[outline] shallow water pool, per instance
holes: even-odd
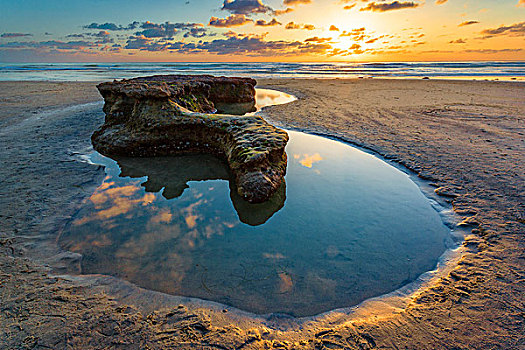
[[[295,101],[297,98],[294,96],[280,91],[268,89],[256,88],[256,104],[255,106],[258,111],[267,106],[269,106],[289,103]]]
[[[414,280],[422,273],[433,269],[450,241],[450,233],[428,200],[406,174],[381,160],[344,143],[321,137],[289,131],[290,141],[287,147],[288,163],[286,182],[269,202],[261,204],[248,204],[237,195],[227,167],[223,162],[211,156],[194,156],[108,159],[95,152],[91,156],[92,162],[106,165],[107,178],[89,199],[60,238],[62,248],[82,254],[82,273],[100,273],[116,276],[151,290],[215,301],[258,314],[283,313],[295,316],[313,315],[337,308],[355,305],[368,298],[388,293]]]

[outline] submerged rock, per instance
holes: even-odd
[[[169,75],[148,77],[104,83],[97,86],[105,101],[104,110],[106,116],[104,125],[91,136],[94,148],[104,155],[137,156],[149,156],[172,155],[192,153],[210,153],[225,159],[234,174],[238,194],[251,203],[265,202],[280,187],[286,172],[287,157],[284,149],[289,138],[286,132],[269,124],[259,116],[210,114],[215,111],[242,114],[255,110],[255,80],[247,78],[234,78],[203,76],[185,76]]]

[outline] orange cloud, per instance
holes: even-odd
[[[279,293],[285,293],[290,292],[293,288],[293,282],[290,275],[285,272],[280,272],[279,275],[280,280],[279,283]]]
[[[295,10],[292,10],[294,9],[287,7],[289,8],[287,8],[283,10],[274,10],[273,14],[276,16],[277,16],[289,13]]]
[[[366,7],[360,9],[360,11],[386,12],[387,11],[404,9],[409,8],[415,8],[420,6],[420,4],[411,1],[403,2],[398,1],[394,1],[389,3],[382,2],[378,3],[374,2],[369,3]]]
[[[463,22],[458,25],[459,27],[471,25],[480,23],[479,22],[479,21],[470,20],[472,21],[467,21]]]
[[[293,22],[289,22],[285,27],[285,29],[289,29],[290,30],[295,29],[314,30],[315,28],[315,26],[310,24],[297,24]]]
[[[312,168],[313,164],[322,160],[323,160],[322,156],[318,153],[316,153],[312,155],[306,154],[303,155],[303,159],[300,159],[299,162],[302,165],[308,168]],[[294,158],[297,159],[301,156],[297,157],[297,155],[294,155]]]
[[[173,214],[168,210],[164,210],[153,216],[150,220],[150,222],[156,224],[163,223],[167,223],[171,222],[173,218]]]
[[[283,3],[285,5],[289,6],[293,6],[303,4],[307,4],[311,3],[311,0],[284,0]]]
[[[210,26],[219,27],[230,27],[241,26],[251,22],[253,22],[253,20],[248,18],[243,14],[234,14],[222,19],[224,18],[211,17],[209,23]]]
[[[256,21],[255,24],[257,26],[273,26],[282,25],[282,23],[278,22],[274,17],[272,20],[268,22],[262,19]]]

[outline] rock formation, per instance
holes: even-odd
[[[104,155],[137,156],[155,156],[194,153],[208,153],[224,158],[227,162],[234,176],[238,194],[251,203],[265,202],[280,186],[285,175],[287,158],[284,150],[288,139],[288,133],[269,124],[259,116],[250,116],[240,115],[254,110],[255,102],[255,80],[246,78],[234,78],[203,76],[187,76],[169,75],[148,77],[104,83],[97,86],[105,101],[104,110],[106,115],[105,122],[91,137],[95,149]],[[215,112],[231,114],[211,114]]]

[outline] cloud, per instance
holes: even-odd
[[[440,5],[445,3],[449,0],[436,0],[436,4]]]
[[[162,38],[160,37],[171,38],[178,32],[177,25],[167,22],[160,24],[155,23],[147,21],[147,22],[142,23],[141,28],[145,30],[134,33],[138,36],[143,36],[149,38]]]
[[[142,36],[150,38],[171,38],[177,34],[179,30],[184,32],[185,37],[193,36],[194,37],[201,37],[206,35],[203,29],[204,25],[200,23],[183,22],[175,23],[168,22],[160,23],[156,23],[148,21],[142,22],[135,21],[125,26],[113,23],[105,23],[101,24],[93,23],[82,28],[88,29],[102,29],[106,31],[122,31],[140,28],[143,30],[135,32],[135,36]],[[92,34],[83,34],[87,36]]]
[[[255,24],[257,26],[273,26],[282,25],[282,23],[278,22],[274,17],[271,21],[267,22],[265,20],[261,19],[256,21]]]
[[[284,0],[283,3],[285,5],[289,6],[293,6],[303,4],[310,4],[311,2],[311,0]]]
[[[253,22],[253,20],[248,18],[243,14],[233,14],[224,19],[215,17],[211,17],[209,24],[210,26],[219,27],[230,27],[241,26],[251,22]]]
[[[331,51],[327,52],[328,57],[329,56],[347,56],[357,54],[357,55],[371,50],[365,50],[361,49],[361,45],[357,44],[353,44],[347,49],[346,50],[338,48],[333,48]]]
[[[299,24],[294,23],[296,22],[289,22],[285,27],[285,29],[291,30],[294,29],[301,29],[302,26]]]
[[[109,50],[107,51],[114,52],[121,52],[122,46],[123,45],[118,44],[114,44],[106,50]]]
[[[42,49],[70,50],[83,50],[87,48],[91,48],[100,46],[96,43],[85,41],[70,41],[66,42],[60,41],[53,40],[49,41],[44,41],[38,42],[34,41],[28,42],[13,42],[2,44],[0,44],[0,48],[17,49],[29,48]]]
[[[478,21],[470,20],[472,21],[465,21],[459,24],[458,27],[466,26],[470,25],[477,24],[480,22]]]
[[[220,55],[239,55],[256,57],[263,56],[271,57],[276,55],[285,56],[320,55],[327,55],[332,49],[331,45],[327,43],[310,42],[290,41],[279,40],[275,41],[266,41],[265,35],[245,34],[239,34],[231,31],[224,34],[228,38],[194,43],[187,43],[180,41],[171,43],[154,39],[143,37],[131,37],[125,48],[129,50],[152,51],[166,51],[174,53],[206,53]]]
[[[335,25],[331,25],[329,29],[331,31],[339,31],[339,27],[338,29]]]
[[[381,35],[381,36],[374,38],[372,38],[368,40],[364,43],[369,44],[370,44],[374,43],[379,40],[385,37],[385,35]]]
[[[118,25],[114,23],[107,23],[99,24],[94,22],[88,25],[83,26],[84,29],[94,29],[109,30],[113,31],[132,30],[137,29],[140,23],[135,21],[131,23],[126,26]]]
[[[339,35],[339,37],[346,37],[350,38],[353,42],[363,42],[366,44],[372,44],[380,40],[385,39],[391,38],[394,36],[385,34],[378,36],[372,36],[368,31],[368,34],[365,27],[359,27],[361,28],[356,28],[349,31],[342,31]],[[417,35],[419,36],[414,35],[409,38],[420,38],[424,36],[424,34]],[[387,43],[388,41],[383,40],[383,43]],[[412,40],[412,42],[417,42],[417,40]]]
[[[462,44],[466,43],[466,40],[464,39],[459,38],[459,39],[448,42],[451,44]]]
[[[314,30],[315,28],[315,26],[310,24],[297,24],[293,22],[289,22],[285,27],[285,29],[291,30],[295,29]]]
[[[266,41],[265,35],[245,34],[239,34],[231,31],[224,34],[228,38],[194,43],[187,43],[180,41],[169,43],[169,42],[143,37],[131,37],[125,48],[129,50],[152,51],[167,51],[173,53],[181,53],[185,54],[192,53],[206,53],[220,55],[239,55],[256,57],[263,56],[271,57],[276,55],[285,56],[320,55],[327,55],[332,49],[331,45],[326,43],[291,41],[278,40],[276,41]]]
[[[228,37],[236,37],[241,35],[242,34],[237,34],[237,33],[231,30],[229,30],[229,31],[222,34],[223,36]]]
[[[32,34],[20,33],[4,33],[0,35],[1,38],[11,38],[24,37],[33,36]]]
[[[496,36],[502,35],[517,36],[525,36],[525,22],[518,23],[506,26],[501,26],[497,28],[484,30],[480,33],[485,35],[482,39],[490,38]]]
[[[519,7],[521,6],[525,7],[525,0],[519,0],[517,5],[515,6]]]
[[[68,34],[70,35],[66,35],[66,38],[85,38],[85,34]]]
[[[370,37],[369,35],[365,34],[365,29],[366,28],[363,27],[359,28],[353,29],[350,31],[344,31],[338,36],[341,37],[350,37],[352,40],[357,41],[361,41],[366,39]]]
[[[421,4],[410,1],[403,2],[401,1],[395,1],[387,3],[383,2],[378,3],[374,2],[369,3],[366,7],[360,9],[360,11],[386,12],[387,11],[404,9],[409,8],[415,8],[420,6]]]
[[[524,50],[520,48],[517,49],[472,49],[464,50],[464,52],[471,53],[494,54],[496,53],[509,52],[520,52]]]
[[[163,41],[156,41],[153,39],[141,35],[139,36],[131,36],[127,42],[124,48],[130,50],[152,51],[153,52],[164,51],[168,49],[171,45],[171,43]]]
[[[209,34],[205,28],[200,28],[196,27],[198,28],[192,28],[183,35],[185,39],[186,38],[191,37],[197,38],[201,38],[207,36],[213,36],[216,34]]]
[[[277,16],[289,13],[294,11],[294,9],[288,7],[283,10],[274,10],[273,14],[276,16]]]
[[[346,5],[344,7],[345,10],[349,10],[353,8],[357,5],[357,2],[361,0],[359,0],[340,0],[339,2]],[[361,1],[362,2],[366,2],[369,0],[362,0]]]
[[[108,41],[109,43],[109,38],[110,34],[107,30],[102,30],[97,33],[88,33],[72,34],[66,35],[66,38],[77,38],[77,39],[81,38],[92,37],[97,38]]]
[[[204,24],[200,23],[190,22],[179,22],[173,24],[176,28],[182,30],[186,30],[195,28],[204,27]]]
[[[316,37],[312,37],[305,40],[305,42],[312,42],[323,43],[328,42],[333,39],[331,37],[327,38],[322,38],[315,36]]]
[[[308,54],[321,55],[326,54],[331,48],[330,44],[322,43],[312,43],[296,41],[266,41],[263,36],[246,35],[248,36],[236,37],[232,36],[227,39],[219,39],[208,42],[204,42],[197,45],[196,49],[219,55],[226,55],[228,54],[254,56],[273,56],[277,55],[286,56],[299,56]]]
[[[103,30],[97,33],[93,34],[88,34],[91,36],[100,38],[104,38],[109,36],[111,34],[107,31]]]
[[[243,14],[248,15],[246,14],[261,13],[273,13],[273,9],[268,6],[263,4],[260,0],[224,0],[222,9],[234,14]]]

